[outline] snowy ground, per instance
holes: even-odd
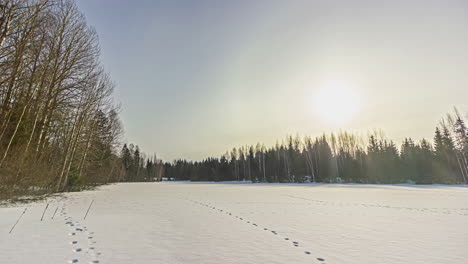
[[[409,263],[413,264],[442,263],[468,263],[468,187],[426,186],[417,187],[362,185],[307,185],[303,186],[242,184],[148,183],[108,185],[95,191],[68,194],[64,197],[18,207],[0,208],[0,263],[110,263],[114,264],[163,263],[202,263],[206,264],[233,263],[360,263]],[[8,233],[25,208],[29,208],[11,234]],[[89,215],[83,220],[89,205],[94,199]],[[48,201],[49,206],[41,223],[40,219]]]

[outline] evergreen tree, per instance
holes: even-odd
[[[121,158],[123,166],[125,171],[125,175],[123,179],[125,181],[130,181],[130,171],[132,163],[132,157],[129,149],[127,146],[127,144],[124,144],[122,149],[121,152]]]

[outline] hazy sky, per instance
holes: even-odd
[[[346,129],[366,135],[367,129],[382,128],[388,137],[399,142],[404,136],[432,138],[434,129],[438,122],[454,105],[464,112],[468,111],[468,1],[460,0],[417,1],[403,0],[370,1],[294,0],[209,0],[160,1],[152,0],[78,0],[79,7],[99,33],[104,65],[116,83],[116,100],[122,104],[122,120],[126,131],[125,140],[139,145],[147,153],[155,152],[166,161],[176,158],[200,159],[209,155],[219,156],[232,147],[263,142],[269,145],[289,134],[313,135]],[[359,111],[349,123],[332,124],[319,115],[314,108],[317,92],[337,82],[351,89],[354,97],[359,98]]]

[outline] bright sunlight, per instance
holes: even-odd
[[[334,125],[343,125],[353,120],[360,110],[360,97],[355,89],[345,83],[339,82],[333,82],[322,86],[314,96],[313,105],[314,113],[325,122]]]

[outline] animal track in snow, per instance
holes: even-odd
[[[71,250],[76,254],[80,254],[80,256],[86,256],[85,260],[81,258],[73,258],[68,263],[76,263],[84,261],[84,262],[92,264],[100,263],[98,257],[102,253],[95,253],[96,248],[95,247],[96,241],[93,241],[94,236],[94,232],[89,232],[87,226],[82,226],[79,221],[74,221],[73,217],[67,216],[65,211],[64,213],[62,208],[62,212],[65,222],[65,224],[71,228],[68,234],[76,239],[69,242],[70,245],[76,246]],[[80,239],[84,239],[87,238],[87,247],[83,248],[78,246],[86,246],[79,243]]]
[[[200,202],[190,200],[190,202],[214,209],[216,209],[220,212],[223,212],[223,209],[219,209],[213,206],[209,206]],[[244,220],[243,218],[236,215],[231,215],[233,214],[226,211],[225,210],[225,214],[232,216],[238,219],[243,221]],[[255,223],[245,220],[247,224],[250,224],[257,227],[259,226]],[[295,241],[292,242],[292,243],[294,247],[299,247],[299,242]],[[278,235],[278,232],[273,230],[269,231],[274,235]],[[316,258],[318,261],[323,262],[326,260],[323,258]],[[302,251],[307,255],[311,255],[311,252],[309,251]],[[268,228],[264,227],[266,228],[263,228],[264,231],[268,231]],[[284,240],[291,240],[288,238],[284,238]]]
[[[316,204],[316,205],[331,206],[347,207],[351,206],[356,207],[356,206],[380,208],[399,210],[406,210],[414,212],[431,213],[444,215],[453,214],[457,214],[461,216],[467,216],[468,214],[464,214],[463,211],[468,209],[468,208],[418,208],[406,207],[394,206],[378,204],[354,203],[347,203],[328,201],[307,198],[298,196],[290,195],[285,195],[292,198],[310,201]]]

